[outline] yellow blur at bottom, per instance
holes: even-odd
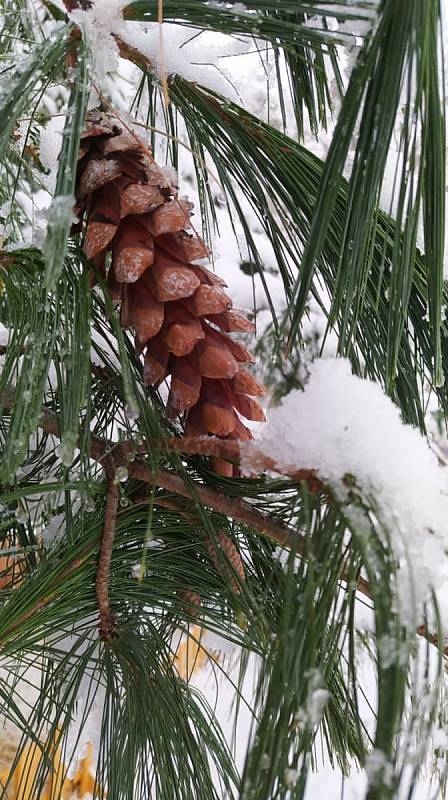
[[[35,744],[31,744],[23,749],[14,767],[18,743],[0,732],[0,796],[6,800],[83,800],[83,798],[92,797],[95,783],[94,776],[92,744],[88,745],[86,756],[80,762],[76,773],[73,778],[63,778],[65,771],[61,758],[60,749],[57,749],[53,757],[52,771],[46,782],[43,791],[36,793],[36,778],[43,755],[42,748]],[[181,637],[174,658],[174,663],[180,677],[188,681],[209,663],[217,660],[218,654],[212,654],[201,645],[203,631],[200,626],[194,624],[189,635]]]
[[[0,788],[1,796],[7,800],[75,800],[93,796],[94,783],[92,764],[92,747],[89,743],[86,755],[80,762],[75,776],[70,779],[63,777],[65,771],[61,758],[59,749],[54,755],[52,773],[47,779],[44,789],[37,796],[36,789],[36,777],[42,755],[42,749],[36,744],[30,745],[23,750],[12,772],[10,765],[14,762],[16,753],[10,742],[3,743],[0,735]],[[9,766],[5,767],[5,761],[9,761]]]

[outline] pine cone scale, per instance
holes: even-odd
[[[164,251],[183,262],[189,262],[208,257],[209,252],[202,240],[190,234],[183,230],[178,232],[162,234],[157,237],[157,243]]]
[[[79,187],[78,196],[81,200],[103,186],[109,183],[122,175],[123,169],[118,161],[110,160],[91,160],[82,175]]]
[[[136,335],[140,344],[144,346],[151,339],[158,334],[163,324],[165,316],[164,305],[156,301],[148,288],[142,284],[141,279],[135,283],[129,286],[130,323],[135,329]]]
[[[216,542],[209,539],[206,540],[206,549],[215,568],[222,576],[226,580],[228,580],[233,592],[237,594],[241,593],[241,583],[245,582],[246,577],[243,562],[234,542],[224,531],[219,531],[216,538]]]
[[[196,291],[189,302],[189,306],[194,314],[200,317],[209,314],[215,314],[227,310],[231,305],[231,300],[221,288],[201,284]]]
[[[266,393],[264,387],[256,381],[254,377],[244,367],[240,367],[233,381],[232,386],[233,390],[238,394],[246,394],[252,396],[262,396]]]
[[[156,187],[137,184],[130,184],[121,194],[120,218],[122,219],[132,214],[143,214],[151,212],[164,203],[164,198],[162,194]]]
[[[117,225],[110,223],[97,222],[93,221],[89,225],[84,242],[83,248],[87,258],[91,260],[96,256],[106,249],[114,237],[117,230]]]
[[[237,332],[249,333],[254,332],[255,328],[254,324],[247,319],[243,314],[233,311],[224,311],[224,312],[207,315],[205,315],[208,321],[213,323],[222,330],[228,333]]]

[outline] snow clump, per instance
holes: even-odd
[[[413,627],[422,620],[423,604],[429,599],[431,587],[436,590],[443,620],[448,618],[448,472],[439,466],[436,456],[418,430],[402,422],[399,410],[376,382],[352,375],[349,360],[328,358],[314,361],[310,369],[310,377],[304,391],[293,390],[274,411],[255,443],[247,443],[242,454],[242,466],[250,475],[254,447],[273,460],[279,473],[290,474],[299,469],[315,470],[342,503],[349,501],[349,488],[354,488],[374,511],[375,517],[382,529],[387,531],[400,568],[398,577],[400,610],[403,623]]]

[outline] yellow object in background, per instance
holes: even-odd
[[[66,770],[61,757],[61,747],[56,747],[53,754],[47,750],[43,755],[44,746],[34,742],[24,747],[17,759],[17,755],[20,739],[19,735],[0,729],[0,796],[5,800],[81,800],[98,796],[93,794],[95,786],[92,743],[88,744],[86,755],[79,763],[76,773],[73,778],[63,778]],[[207,651],[201,643],[205,630],[198,625],[192,625],[189,634],[182,634],[174,656],[174,663],[180,677],[188,681],[208,664],[219,659],[219,653]],[[50,758],[52,762],[52,770],[46,781],[43,791],[36,793],[36,778],[42,757]]]
[[[88,744],[86,755],[80,762],[73,778],[63,778],[66,770],[61,758],[61,748],[55,746],[52,753],[50,748],[44,753],[44,745],[35,742],[25,745],[17,758],[20,742],[20,734],[0,728],[0,795],[3,800],[82,800],[88,796],[92,797],[95,785],[92,744]],[[10,555],[0,556],[0,590],[14,589],[22,582],[25,564],[24,557],[16,558]],[[36,779],[42,757],[52,760],[52,770],[46,780],[43,791],[36,793]],[[0,543],[4,549],[18,547],[18,542],[8,538]],[[21,685],[24,695],[34,681],[30,679]]]
[[[193,675],[198,673],[208,662],[217,660],[216,655],[211,653],[202,646],[201,640],[205,631],[198,625],[193,625],[188,635],[184,634],[181,639],[176,649],[174,659],[174,663],[180,677],[187,681],[189,681]]]
[[[80,762],[73,778],[63,778],[65,770],[61,760],[59,748],[53,758],[53,773],[48,777],[43,791],[37,796],[35,786],[35,780],[42,755],[42,749],[35,743],[24,748],[15,766],[12,767],[16,756],[17,748],[17,743],[7,733],[0,735],[0,790],[7,786],[6,791],[3,795],[4,800],[79,800],[88,796],[93,796],[95,782],[94,777],[92,755],[92,745],[89,743],[86,755]]]

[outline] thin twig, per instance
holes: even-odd
[[[115,532],[119,498],[119,487],[114,475],[108,475],[108,488],[104,521],[103,532],[95,584],[100,616],[99,629],[100,639],[104,642],[109,642],[116,632],[114,619],[110,608],[109,593],[109,578]]]
[[[196,500],[218,512],[231,517],[236,521],[248,526],[283,546],[297,547],[301,537],[293,529],[258,511],[237,498],[232,498],[201,484],[191,481],[187,483],[180,477],[165,470],[152,472],[146,464],[139,460],[129,463],[129,454],[131,443],[113,443],[91,434],[90,439],[90,457],[108,470],[114,470],[119,466],[126,466],[130,477],[148,484],[158,486],[190,500]],[[40,428],[51,435],[60,438],[60,430],[57,416],[48,409],[44,409],[38,423]],[[15,396],[13,390],[6,390],[0,393],[0,404],[9,409],[14,408]]]
[[[174,511],[184,517],[191,524],[195,525],[199,524],[199,520],[192,504],[186,505],[179,501],[172,498],[158,497],[151,497],[145,494],[135,494],[132,499],[135,505],[148,503],[152,502],[157,505]],[[372,595],[369,582],[365,578],[358,576],[356,583],[356,591],[372,600]],[[345,569],[342,569],[340,579],[344,582],[348,582],[352,580]],[[303,553],[303,548],[299,547],[298,553]],[[420,630],[420,635],[424,635]],[[429,638],[429,634],[424,638]]]
[[[168,107],[170,101],[167,77],[165,67],[164,39],[163,34],[163,0],[158,0],[158,14],[159,36],[159,62],[160,76],[163,96],[165,107]]]
[[[179,476],[164,470],[152,472],[146,464],[137,460],[128,465],[129,477],[150,484],[155,484],[168,491],[191,500],[196,500],[218,512],[242,524],[252,528],[268,538],[283,546],[296,547],[297,551],[301,552],[302,537],[289,527],[258,511],[240,499],[228,496],[196,482],[191,482],[191,487]]]

